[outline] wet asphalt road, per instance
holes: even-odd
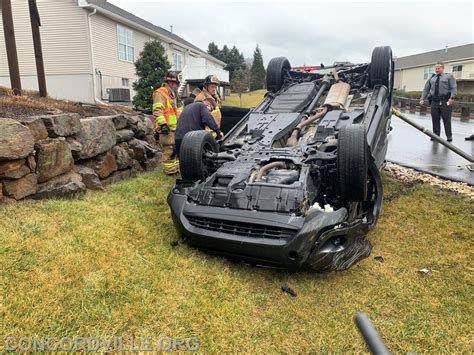
[[[424,134],[395,116],[392,116],[392,124],[393,129],[389,135],[389,145],[387,155],[387,160],[405,166],[428,172],[438,176],[458,181],[464,181],[474,186],[474,172],[467,169],[468,161],[453,152],[446,147],[439,143],[430,141],[430,137]],[[466,121],[460,121],[459,118],[453,118],[452,122],[453,140],[451,143],[468,153],[474,155],[474,141],[465,141],[465,137],[470,136],[474,130],[474,120]],[[429,114],[425,116],[406,112],[401,112],[405,115],[432,131],[431,117]],[[444,129],[441,121],[441,137],[445,139]]]

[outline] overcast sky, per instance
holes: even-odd
[[[424,1],[396,2],[392,1],[380,2],[344,2],[340,1],[322,2],[247,0],[235,1],[217,0],[108,0],[112,3],[144,19],[168,30],[173,24],[173,32],[206,51],[209,42],[214,42],[221,48],[225,43],[231,48],[234,44],[243,52],[245,57],[251,57],[257,43],[262,50],[265,64],[273,57],[282,56],[289,58],[292,66],[317,64],[321,63],[330,64],[335,61],[368,62],[373,47],[380,45],[391,45],[397,57],[474,42],[474,10],[472,1],[446,1],[442,2]]]

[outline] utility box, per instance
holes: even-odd
[[[130,89],[122,88],[108,88],[107,91],[109,95],[109,102],[130,102]]]

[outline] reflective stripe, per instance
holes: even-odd
[[[160,116],[156,117],[156,122],[158,126],[162,124],[166,123],[166,120],[164,116]]]
[[[162,167],[165,168],[171,168],[179,166],[179,160],[172,160],[174,161],[161,162]]]
[[[165,106],[161,103],[154,103],[153,106],[155,111],[155,107],[163,110],[163,115],[156,118],[157,125],[165,123],[169,126],[171,131],[176,131],[177,117],[178,113],[180,113],[175,105],[172,100],[168,93],[168,91],[164,86],[156,90],[164,97],[166,101]]]
[[[220,112],[220,110],[219,106],[216,106],[214,110],[212,111],[213,113],[216,112]]]
[[[173,127],[176,127],[177,121],[177,116],[174,114],[170,114],[168,117],[168,125],[171,127],[169,128]]]
[[[159,109],[163,109],[164,107],[164,105],[160,102],[156,102],[158,103],[153,103],[153,110]]]

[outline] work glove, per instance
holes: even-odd
[[[170,130],[168,125],[165,123],[161,124],[160,125],[160,133],[165,134],[169,134]]]
[[[216,139],[217,140],[222,140],[224,137],[224,135],[221,131],[219,134],[215,133],[217,134]]]
[[[158,141],[159,141],[159,132],[155,131],[154,136],[155,140]]]

